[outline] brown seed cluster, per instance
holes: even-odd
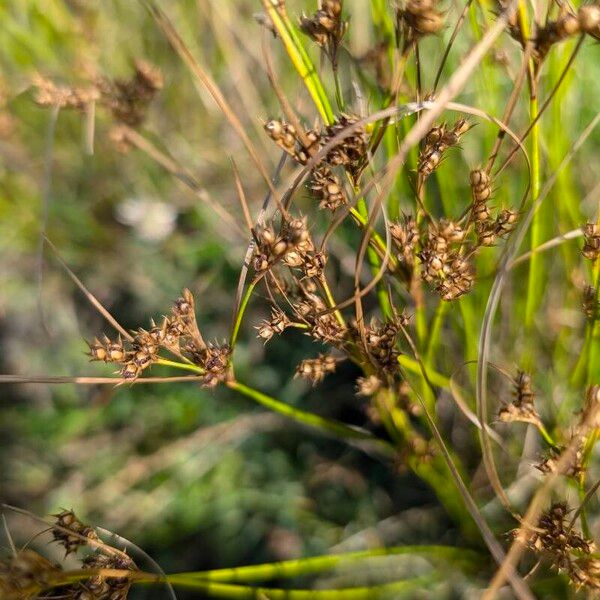
[[[586,223],[583,228],[584,238],[584,245],[582,249],[582,253],[584,257],[592,261],[597,260],[600,255],[600,225],[593,223]]]
[[[327,374],[335,372],[337,361],[332,355],[320,354],[317,358],[304,360],[296,367],[295,377],[301,377],[311,382],[313,386],[317,385],[324,379]]]
[[[24,549],[9,558],[0,559],[0,597],[4,600],[23,600],[39,597],[36,592],[44,590],[52,583],[53,579],[61,573],[61,567],[52,563],[36,552],[30,549]]]
[[[411,215],[403,215],[401,219],[388,225],[396,255],[397,265],[395,275],[408,285],[410,291],[415,281],[415,257],[421,262],[420,277],[432,286],[444,301],[451,301],[469,292],[475,283],[473,258],[481,247],[493,245],[497,239],[511,233],[517,223],[517,213],[509,209],[502,209],[494,217],[488,204],[492,194],[491,180],[487,172],[482,169],[473,169],[470,174],[470,180],[473,202],[469,212],[457,221],[445,218],[437,222],[432,218],[422,219],[419,225]],[[469,126],[462,119],[449,132],[444,125],[432,128],[427,136],[420,160],[422,174],[431,174],[433,166],[438,164],[444,150],[459,140],[461,133]]]
[[[348,203],[341,183],[337,175],[327,166],[321,166],[313,171],[309,187],[314,193],[319,202],[319,208],[334,211]]]
[[[552,566],[560,572],[566,574],[576,587],[581,587],[585,586],[594,589],[600,589],[600,560],[594,556],[597,551],[595,542],[587,539],[570,524],[568,516],[570,511],[565,503],[555,503],[541,515],[535,530],[529,539],[528,544],[533,551],[550,559]]]
[[[357,378],[356,385],[356,392],[358,396],[367,397],[372,396],[383,387],[383,383],[380,378],[375,375],[369,375],[369,376]]]
[[[132,332],[134,338],[129,342],[124,342],[120,335],[115,342],[104,336],[102,341],[96,339],[89,344],[91,360],[123,365],[119,372],[124,380],[134,381],[149,367],[158,361],[160,348],[178,356],[186,358],[205,371],[204,385],[212,387],[227,378],[231,350],[228,345],[206,344],[199,330],[194,309],[194,299],[190,290],[185,289],[182,296],[173,304],[171,316],[164,316],[161,324],[157,325],[151,320],[151,328],[147,330],[141,328]]]
[[[98,537],[94,529],[80,521],[72,510],[65,510],[53,516],[57,517],[52,532],[55,541],[62,545],[65,549],[67,555],[76,551],[81,547],[87,545],[89,540],[97,541]]]
[[[365,355],[365,359],[369,361],[375,368],[380,379],[387,381],[398,372],[398,358],[400,353],[397,347],[398,336],[400,331],[399,323],[393,321],[381,322],[376,319],[372,319],[369,325],[364,327],[363,338],[357,324],[353,322],[351,334],[358,340],[362,340],[362,350]]]
[[[97,102],[110,110],[117,121],[132,126],[137,126],[144,120],[148,107],[158,91],[163,88],[163,78],[161,73],[157,68],[142,60],[136,60],[134,66],[134,75],[128,80],[113,80],[102,77],[97,77],[93,84],[85,88],[79,87],[60,86],[48,79],[39,75],[35,77],[33,82],[36,88],[35,102],[42,107],[55,106],[61,108],[83,110],[92,102]]]
[[[418,172],[422,179],[429,177],[438,167],[446,151],[450,148],[459,144],[461,137],[472,127],[466,119],[459,119],[450,129],[445,123],[431,128],[425,138],[424,143],[419,155],[418,166]]]
[[[517,213],[509,209],[501,210],[494,219],[491,213],[489,203],[492,193],[491,179],[488,173],[481,169],[473,169],[470,174],[470,183],[472,192],[473,202],[469,218],[469,223],[474,225],[479,246],[493,246],[498,238],[508,235],[514,228],[517,222]]]
[[[321,3],[321,8],[309,17],[303,14],[300,19],[300,29],[324,50],[335,69],[337,63],[337,54],[343,38],[347,30],[348,23],[342,19],[342,12],[343,4],[342,0],[323,0]]]
[[[561,455],[567,448],[562,445],[560,446],[554,446],[550,448],[542,459],[535,467],[541,472],[545,474],[553,473],[557,472],[557,466]],[[582,439],[578,444],[573,461],[564,473],[565,476],[570,477],[577,481],[584,471],[583,458],[583,447],[586,439]]]
[[[139,125],[144,119],[149,105],[158,91],[162,89],[164,83],[162,74],[157,68],[142,60],[135,60],[134,75],[129,80],[111,80],[103,78],[99,79],[96,84],[102,96],[102,101],[111,111],[116,120],[132,127]]]
[[[98,574],[74,586],[73,595],[68,597],[74,600],[97,600],[101,599],[112,600],[126,600],[131,586],[131,579],[127,577],[108,577]],[[82,568],[86,570],[109,570],[132,571],[138,570],[135,564],[130,557],[122,553],[116,554],[108,554],[96,552],[82,559]]]
[[[564,41],[580,33],[581,27],[579,15],[573,13],[568,5],[564,4],[560,6],[558,17],[554,20],[547,20],[545,24],[538,29],[535,40],[535,50],[536,58],[541,62],[546,56],[554,44]]]
[[[510,403],[501,408],[498,414],[498,419],[503,422],[524,422],[539,425],[541,421],[534,403],[535,399],[535,394],[532,385],[531,375],[523,371],[518,371],[517,375],[514,381],[514,400]]]
[[[455,299],[470,291],[474,283],[475,276],[473,267],[468,259],[463,255],[461,248],[465,233],[457,223],[447,220],[443,220],[438,224],[430,223],[427,228],[427,236],[422,245],[422,249],[418,254],[422,264],[421,276],[423,280],[431,284],[443,300],[450,301]]]
[[[35,102],[40,106],[45,108],[50,107],[57,107],[63,109],[70,109],[83,110],[92,102],[98,101],[100,97],[100,93],[96,86],[91,86],[86,88],[62,86],[58,85],[51,80],[38,74],[33,77],[33,84],[36,89],[34,97]]]
[[[315,192],[320,207],[334,210],[347,202],[339,179],[331,169],[335,167],[343,167],[353,182],[357,183],[367,163],[369,140],[369,136],[363,126],[357,124],[359,120],[355,115],[340,113],[333,124],[327,126],[320,131],[310,130],[300,132],[290,123],[275,119],[267,122],[264,127],[271,139],[297,162],[304,165],[322,148],[337,136],[342,134],[343,138],[333,146],[312,170],[309,188]]]
[[[267,320],[263,320],[259,326],[255,327],[257,330],[257,336],[262,339],[265,343],[272,339],[274,335],[279,335],[290,325],[290,320],[282,310],[276,308],[271,310],[271,319]]]
[[[293,308],[300,320],[308,325],[308,330],[306,333],[316,341],[326,344],[330,344],[340,349],[345,349],[348,336],[348,328],[342,325],[328,308],[324,300],[316,292],[303,292],[302,297],[299,301],[293,304]]]
[[[405,43],[405,48],[407,48],[414,42],[427,35],[438,33],[443,28],[444,22],[444,13],[438,9],[439,0],[406,0],[403,5],[397,8],[397,30],[404,37]]]
[[[281,226],[278,234],[272,223],[256,228],[255,233],[254,269],[259,273],[269,270],[276,264],[280,262],[293,269],[300,269],[306,278],[321,277],[327,260],[325,253],[316,251],[309,232],[306,218],[290,218],[282,218]]]

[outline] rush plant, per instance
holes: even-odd
[[[122,326],[69,267],[65,269],[113,330],[89,332],[89,360],[115,365],[113,377],[42,377],[39,382],[125,386],[172,381],[180,385],[226,388],[280,415],[368,453],[394,472],[409,470],[429,487],[460,532],[460,544],[383,548],[223,570],[165,575],[142,570],[118,545],[106,542],[68,510],[47,525],[67,553],[80,554],[80,565],[72,570],[52,563],[32,550],[13,551],[0,565],[0,589],[6,598],[124,599],[136,585],[165,583],[197,590],[201,597],[276,599],[446,597],[469,586],[483,597],[558,598],[600,590],[600,561],[593,537],[597,516],[594,450],[600,429],[600,228],[596,169],[584,185],[577,176],[589,152],[598,161],[596,97],[576,117],[576,99],[590,94],[584,78],[599,80],[600,5],[513,1],[449,3],[433,0],[408,0],[397,3],[370,0],[368,23],[352,15],[356,3],[328,0],[290,5],[285,0],[263,0],[254,30],[263,36],[262,61],[278,110],[262,116],[262,141],[245,129],[238,106],[226,95],[190,49],[169,16],[172,7],[149,1],[144,5],[198,86],[211,96],[262,178],[263,198],[249,197],[243,174],[234,163],[228,185],[236,191],[244,246],[228,339],[213,342],[201,295],[187,288],[162,315],[148,315],[131,331]],[[352,374],[353,386],[365,418],[360,423],[338,420],[270,395],[239,373],[239,340],[255,335],[265,345],[296,332],[309,337],[315,348],[289,373],[316,388],[341,369]],[[140,129],[147,109],[164,87],[163,75],[141,60],[128,81],[94,77],[82,87],[60,86],[45,76],[36,79],[38,105],[54,110],[88,111],[92,103],[116,122],[112,137],[122,150],[144,152],[191,188],[196,184],[149,144]],[[342,588],[278,587],[258,583],[322,573],[343,564],[357,568],[401,555],[422,556],[431,567],[421,576],[395,578],[393,569],[379,581]],[[371,48],[359,56],[349,39],[361,27],[370,32]],[[280,165],[273,171],[256,144],[265,142]],[[6,376],[5,382],[36,382],[36,377]],[[584,50],[590,57],[574,80]],[[255,320],[250,309],[259,306],[265,318]],[[61,260],[57,248],[46,238],[47,247]],[[449,568],[458,574],[443,585]],[[590,202],[582,202],[585,190],[592,189]],[[281,75],[293,69],[292,84]],[[158,366],[171,372],[155,377]]]

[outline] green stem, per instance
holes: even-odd
[[[437,349],[444,321],[451,303],[441,300],[438,305],[436,310],[431,328],[429,332],[429,339],[425,359],[425,363],[429,371],[433,364],[434,357]]]
[[[306,425],[319,429],[324,432],[341,438],[367,441],[374,444],[381,450],[388,454],[394,448],[389,443],[376,437],[368,431],[341,423],[291,406],[237,381],[229,381],[226,386],[252,399],[266,408]]]
[[[325,277],[322,277],[320,281],[324,291],[328,304],[330,308],[334,308],[337,304],[334,298],[330,288]],[[346,327],[346,323],[341,313],[338,309],[334,309],[334,314],[339,323],[342,327]]]
[[[209,597],[239,600],[370,600],[388,598],[398,598],[400,594],[412,593],[419,589],[423,589],[426,583],[432,581],[431,575],[381,585],[334,589],[292,589],[264,588],[211,582],[173,575],[166,578],[169,583],[180,586],[201,591]]]
[[[383,316],[388,319],[392,318],[394,313],[391,307],[390,302],[385,287],[379,282],[377,286],[377,295],[381,311]],[[367,249],[367,256],[371,269],[372,274],[374,275],[378,272],[381,265],[381,262],[375,250],[370,245]],[[357,203],[357,211],[364,221],[366,226],[368,223],[368,208],[364,198],[360,198]],[[385,251],[385,243],[382,250]]]
[[[396,555],[415,555],[460,562],[467,560],[476,560],[476,554],[469,550],[447,546],[431,545],[414,545],[386,548],[376,548],[363,551],[335,554],[271,563],[232,568],[213,570],[186,574],[190,577],[199,578],[209,581],[228,582],[243,582],[248,583],[316,574],[331,570],[341,565],[353,564],[369,558]]]
[[[173,367],[178,369],[190,371],[201,375],[205,374],[205,370],[198,366],[193,364],[188,364],[161,358],[154,363],[159,365]]]
[[[244,314],[251,296],[255,288],[256,284],[254,283],[250,283],[247,288],[240,304],[232,331],[230,343],[231,349],[235,346]]]

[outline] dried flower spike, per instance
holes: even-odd
[[[592,261],[594,261],[600,257],[600,225],[593,223],[586,223],[583,228],[584,238],[584,245],[582,249],[582,253],[584,257]]]
[[[334,372],[336,368],[336,360],[333,356],[321,354],[315,359],[306,359],[301,362],[296,369],[295,376],[304,378],[311,382],[313,386],[316,385],[322,381],[328,373]]]
[[[52,531],[54,539],[65,548],[66,555],[77,551],[80,547],[88,545],[88,540],[98,541],[98,537],[94,529],[91,527],[82,523],[76,516],[72,510],[65,510],[55,515],[56,518],[55,525]]]

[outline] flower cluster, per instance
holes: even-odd
[[[147,330],[141,328],[132,332],[131,340],[123,341],[121,335],[114,341],[104,336],[102,341],[96,339],[89,344],[91,361],[100,361],[122,365],[119,373],[124,380],[134,381],[149,367],[160,360],[159,351],[163,349],[194,364],[204,371],[204,384],[211,387],[226,379],[231,351],[228,345],[206,344],[198,327],[194,307],[194,299],[190,290],[185,289],[182,296],[173,304],[171,316],[164,316],[160,326],[151,320],[151,328]]]

